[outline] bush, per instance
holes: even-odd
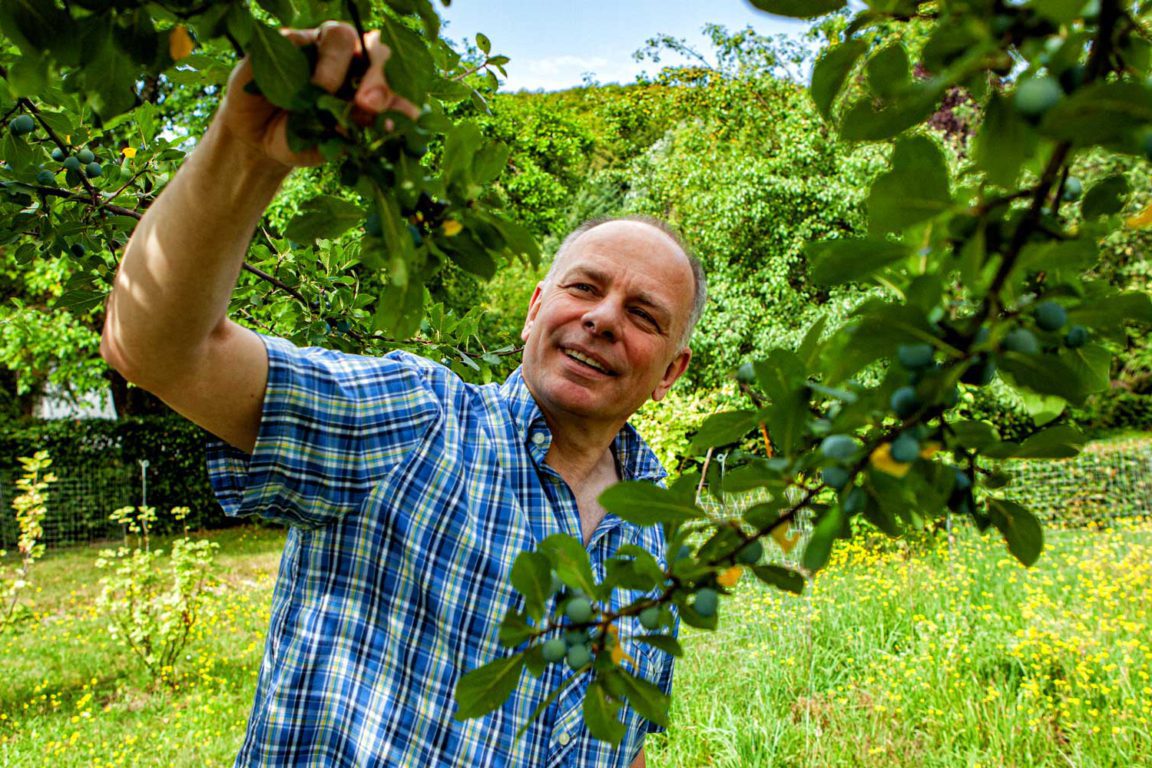
[[[168,508],[182,504],[190,507],[189,523],[194,527],[219,527],[230,524],[217,503],[208,481],[205,460],[205,431],[179,416],[148,416],[112,421],[98,420],[10,422],[0,424],[0,495],[7,497],[10,486],[1,480],[19,472],[13,457],[46,450],[53,456],[55,472],[61,481],[55,489],[44,522],[46,543],[57,545],[103,538],[116,533],[108,521],[110,511],[141,500],[140,459],[148,460],[147,503]],[[15,541],[17,533],[11,524],[0,524],[0,543]],[[158,532],[169,532],[170,521],[163,521]]]

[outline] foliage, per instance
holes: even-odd
[[[102,589],[95,605],[108,620],[110,635],[139,658],[156,682],[175,684],[174,670],[209,597],[208,589],[214,582],[212,571],[218,544],[208,540],[192,540],[185,525],[183,536],[173,539],[167,557],[162,549],[151,550],[150,527],[157,519],[154,506],[122,507],[111,514],[111,519],[125,528],[125,544],[114,550],[102,550],[95,566],[110,573],[101,579]],[[190,511],[185,507],[173,507],[170,515],[182,525]]]
[[[1120,289],[1089,272],[1099,259],[1098,243],[1123,226],[1131,189],[1123,176],[1111,174],[1088,188],[1069,169],[1089,151],[1152,156],[1152,87],[1146,79],[1152,47],[1142,24],[1147,9],[1133,2],[1102,0],[1099,5],[1005,4],[988,0],[872,4],[852,18],[814,66],[811,94],[817,112],[847,141],[890,143],[886,170],[873,178],[864,195],[868,229],[797,229],[804,238],[818,237],[783,274],[808,268],[814,286],[861,286],[865,294],[844,313],[824,312],[796,340],[780,340],[737,374],[751,407],[709,417],[692,442],[698,451],[739,441],[750,432],[767,430],[771,454],[706,477],[714,495],[759,489],[767,500],[725,519],[709,519],[695,497],[697,478],[687,474],[668,490],[624,482],[599,499],[607,510],[634,524],[663,524],[669,543],[667,569],[645,552],[619,551],[597,584],[580,543],[549,540],[519,558],[511,583],[525,598],[524,609],[505,617],[501,635],[513,654],[467,674],[457,688],[461,717],[476,717],[499,705],[524,667],[537,676],[547,667],[546,641],[557,628],[587,630],[592,661],[571,667],[592,672],[584,719],[596,739],[618,740],[612,708],[625,701],[656,723],[667,717],[668,700],[635,690],[619,660],[620,630],[641,615],[652,634],[632,639],[679,652],[666,633],[675,612],[691,627],[717,627],[717,595],[725,595],[744,567],[772,586],[796,592],[830,561],[838,540],[850,538],[858,517],[895,537],[950,515],[968,519],[982,531],[995,527],[1016,559],[1031,566],[1043,551],[1043,530],[1032,511],[1011,498],[1011,476],[998,468],[1004,460],[1064,458],[1077,455],[1086,438],[1067,423],[1066,411],[1109,385],[1111,355],[1104,343],[1124,344],[1131,324],[1152,324],[1152,302],[1146,292]],[[1038,427],[1019,439],[1004,439],[991,424],[957,416],[961,390],[980,389],[998,379],[1014,392]],[[967,162],[956,170],[938,139],[916,127],[931,118],[945,94],[958,87],[967,90],[982,112]],[[788,531],[802,519],[812,523],[797,565],[760,564],[765,538],[796,546]],[[743,191],[751,206],[789,185],[761,173]],[[599,606],[620,585],[650,595],[613,613]],[[915,24],[923,47],[866,31]],[[795,15],[813,15],[813,5],[763,0],[759,7]]]
[[[25,607],[19,602],[20,594],[30,586],[31,571],[34,562],[44,554],[44,546],[39,542],[43,534],[42,521],[46,513],[46,488],[57,479],[52,473],[46,471],[52,462],[47,451],[38,451],[32,456],[18,459],[25,473],[15,483],[20,493],[11,501],[19,531],[18,548],[20,563],[18,567],[11,567],[3,561],[8,553],[0,549],[0,634],[15,623],[22,615],[17,609]]]
[[[238,54],[251,56],[257,88],[276,104],[295,108],[293,135],[298,147],[316,147],[333,163],[330,169],[300,174],[281,204],[269,212],[245,268],[247,277],[234,297],[233,314],[257,327],[304,344],[320,342],[375,353],[409,342],[434,356],[458,360],[464,374],[484,380],[491,353],[461,322],[458,336],[422,324],[426,309],[436,304],[435,283],[453,267],[485,278],[511,259],[536,260],[538,248],[525,228],[502,213],[503,201],[492,183],[507,164],[508,148],[483,136],[474,119],[487,110],[485,95],[508,58],[492,52],[486,38],[475,59],[464,58],[438,37],[439,21],[430,0],[392,0],[386,3],[208,3],[167,8],[133,0],[126,3],[6,4],[0,16],[4,39],[0,46],[0,116],[4,117],[0,149],[0,280],[13,300],[1,307],[0,364],[16,372],[19,391],[33,390],[47,378],[83,390],[96,384],[105,369],[94,356],[103,303],[118,256],[137,220],[193,146],[183,131],[203,124]],[[377,28],[395,52],[386,69],[393,90],[425,108],[416,122],[389,115],[369,124],[309,83],[311,50],[294,48],[276,27],[308,27],[332,15]]]

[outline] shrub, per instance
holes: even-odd
[[[111,635],[141,660],[154,680],[170,685],[174,683],[175,666],[206,603],[209,587],[215,582],[211,573],[218,544],[210,541],[189,539],[186,524],[183,536],[173,540],[167,557],[162,549],[151,550],[149,529],[158,519],[152,506],[118,508],[110,518],[125,527],[125,544],[115,550],[102,550],[96,566],[111,571],[102,581],[103,588],[97,602],[98,609],[107,616]],[[174,507],[171,512],[174,521],[183,525],[189,513],[188,507]]]

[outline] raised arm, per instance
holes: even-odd
[[[253,233],[262,214],[293,167],[320,163],[318,152],[292,153],[285,133],[287,114],[242,87],[251,79],[251,67],[245,60],[233,71],[223,103],[200,143],[139,223],[125,251],[108,304],[101,345],[102,357],[128,380],[157,395],[178,412],[234,446],[250,452],[255,444],[268,368],[267,354],[258,336],[227,319],[228,304]],[[338,90],[360,45],[356,32],[347,24],[327,23],[319,29],[288,33],[299,44],[315,42],[320,52],[312,81],[331,92]],[[369,114],[398,109],[416,117],[417,109],[388,91],[382,69],[389,52],[372,32],[367,37],[371,65],[355,95],[355,108]]]

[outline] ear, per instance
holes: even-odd
[[[691,356],[691,351],[688,347],[678,353],[669,364],[661,380],[652,394],[652,401],[659,401],[665,396],[675,382],[687,369]]]
[[[528,310],[522,330],[521,337],[522,341],[527,341],[529,336],[530,331],[540,307],[540,300],[544,283],[540,281],[537,285],[531,297]]]

